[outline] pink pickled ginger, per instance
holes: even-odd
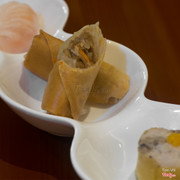
[[[39,22],[37,14],[35,13],[31,7],[26,4],[13,1],[0,6],[0,51],[3,51],[9,53],[20,53],[27,52],[29,49],[31,45],[34,35],[38,34],[39,30]]]

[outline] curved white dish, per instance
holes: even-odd
[[[130,89],[127,95],[117,104],[109,108],[103,108],[95,107],[91,108],[89,114],[83,121],[79,122],[72,119],[50,115],[41,110],[41,101],[46,82],[34,75],[23,67],[24,54],[14,55],[0,53],[0,96],[15,112],[28,122],[38,128],[53,134],[59,135],[70,136],[74,135],[71,151],[71,158],[74,168],[82,179],[105,180],[135,180],[134,171],[136,165],[138,140],[142,132],[146,129],[153,127],[162,127],[170,129],[180,129],[180,108],[176,105],[166,104],[155,102],[148,100],[143,96],[147,81],[147,69],[140,57],[132,51],[124,46],[111,41],[107,41],[108,47],[105,60],[120,68],[124,67],[123,62],[125,58],[127,62],[127,72],[130,77]],[[21,2],[25,2],[32,6],[37,11],[42,14],[45,20],[45,30],[49,33],[54,35],[64,40],[71,36],[62,30],[68,16],[68,8],[63,0],[18,0]],[[3,0],[0,3],[8,2],[8,0]],[[112,52],[113,51],[114,56],[112,59]],[[118,59],[121,55],[122,59]],[[48,8],[44,11],[47,6]]]
[[[134,171],[136,167],[137,157],[138,141],[142,133],[147,129],[154,127],[161,127],[169,129],[180,129],[180,108],[178,105],[166,104],[150,101],[143,97],[143,94],[139,94],[136,99],[118,114],[115,116],[105,121],[99,123],[91,124],[81,124],[81,127],[76,131],[74,139],[71,150],[71,157],[74,167],[82,178],[88,180],[90,179],[95,180],[135,180]]]

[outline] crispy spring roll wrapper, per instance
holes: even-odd
[[[92,87],[100,68],[103,61],[104,56],[106,47],[106,39],[102,35],[101,31],[97,23],[94,25],[89,25],[84,27],[77,32],[74,33],[72,37],[71,37],[66,41],[64,43],[61,47],[59,52],[58,57],[59,62],[56,63],[59,65],[59,72],[62,84],[62,87],[64,87],[65,93],[69,101],[71,114],[74,119],[78,119],[83,108],[86,102]],[[56,94],[47,94],[46,95],[47,91],[45,91],[42,104],[42,108],[45,110],[45,103],[48,103],[49,99],[54,99],[56,102],[55,98]],[[52,86],[53,84],[48,82],[48,86]],[[60,112],[55,113],[60,115]],[[61,93],[58,90],[57,93]],[[61,101],[60,97],[58,101]],[[63,106],[61,103],[61,107]]]
[[[105,62],[103,62],[99,72],[92,89],[88,98],[88,102],[94,103],[107,104],[113,104],[115,103],[125,95],[129,88],[129,79],[128,79],[126,74],[120,71],[117,71],[117,68]],[[54,62],[55,63],[59,49],[63,43],[64,42],[59,39],[55,38],[41,30],[40,35],[36,35],[34,38],[31,48],[26,56],[25,62],[24,63],[25,67],[31,71],[33,73],[46,80],[48,80],[48,78],[49,74],[53,67]],[[105,83],[105,79],[107,79],[106,81]]]
[[[88,102],[92,103],[105,104],[110,104],[108,105],[114,104],[118,102],[118,100],[122,99],[125,95],[128,92],[130,83],[129,82],[129,76],[125,73],[119,69],[105,62],[103,62],[95,81],[91,90],[90,94],[88,98]]]
[[[114,104],[120,99],[125,96],[129,89],[129,77],[127,74],[111,65],[105,62],[103,62],[94,83],[88,98],[88,102],[91,103],[105,104],[108,105]],[[72,118],[70,107],[70,104],[65,91],[61,78],[59,71],[61,61],[58,61],[54,66],[49,76],[48,82],[45,90],[43,99],[42,104],[42,109],[45,109],[48,113]],[[87,91],[85,87],[81,88],[77,86],[72,90],[80,93],[83,91]]]
[[[57,115],[68,117],[72,117],[70,109],[70,106],[69,101],[66,95],[65,90],[60,77],[59,70],[59,63],[61,62],[57,62],[54,66],[52,70],[49,75],[48,82],[48,83],[45,90],[42,105],[42,109],[45,109],[48,113],[52,114]]]
[[[56,62],[58,52],[60,47],[63,43],[63,41],[52,36],[42,30],[40,30],[40,34],[35,36],[34,36],[32,44],[30,49],[26,55],[25,56],[24,66],[33,73],[42,78],[45,80],[47,80],[50,72],[52,70],[55,60]]]

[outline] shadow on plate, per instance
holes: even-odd
[[[26,94],[27,94],[31,97],[36,100],[41,101],[43,96],[44,90],[46,86],[46,81],[40,78],[34,74],[32,73],[24,67],[22,67],[22,72],[19,82],[20,86]]]

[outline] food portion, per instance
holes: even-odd
[[[48,80],[48,78],[49,74],[53,67],[55,62],[57,61],[57,58],[58,52],[60,48],[63,43],[63,41],[52,36],[42,30],[40,30],[40,34],[36,35],[33,39],[33,41],[31,46],[28,52],[25,56],[24,66],[33,73],[42,78],[43,79]]]
[[[68,100],[64,87],[60,76],[59,69],[60,62],[57,62],[54,66],[52,70],[49,75],[48,83],[45,90],[43,99],[42,104],[42,108],[46,110],[47,112],[47,113],[61,116],[68,117],[72,118],[72,117],[69,100]]]
[[[115,67],[105,62],[103,62],[100,69],[92,88],[90,94],[88,98],[88,102],[102,104],[107,104],[111,105],[116,103],[125,96],[129,89],[130,82],[129,77],[126,73]]]
[[[94,82],[101,66],[105,52],[106,44],[106,40],[103,36],[98,24],[88,25],[84,27],[78,31],[73,34],[73,36],[63,43],[57,56],[58,62],[57,62],[59,70],[59,78],[61,78],[61,82],[63,87],[65,91],[65,95],[69,101],[71,114],[74,119],[78,119],[83,108],[86,102]],[[54,101],[57,101],[55,95],[50,96],[47,89],[49,89],[48,86],[52,87],[54,86],[53,82],[48,80],[48,83],[44,95],[42,104],[42,108],[47,111],[51,113],[49,109],[46,109],[47,105],[45,103],[54,98]],[[57,93],[61,93],[59,90]],[[59,112],[56,113],[59,114]]]
[[[98,60],[98,58],[105,54],[105,48],[104,48],[106,43],[98,24],[99,23],[92,25],[87,25],[77,32],[74,33],[72,37],[65,42],[61,47],[58,54],[58,60],[64,60],[64,62],[70,66],[76,68],[81,68],[81,69],[85,68],[90,67],[95,64]]]
[[[92,103],[105,104],[113,104],[117,103],[119,99],[123,98],[129,89],[129,76],[121,70],[106,62],[103,62],[101,66],[88,98],[88,102]],[[55,62],[57,61],[57,55],[59,50],[63,43],[61,40],[54,37],[41,30],[39,35],[36,35],[33,40],[32,45],[25,57],[24,66],[33,73],[47,81],[51,71]],[[70,51],[65,53],[77,58],[81,57],[83,61],[85,66],[88,66],[89,60],[93,54],[86,54],[77,46],[75,46],[75,50],[67,50]],[[83,65],[82,61],[77,60],[78,66],[82,67]],[[68,60],[71,61],[71,57],[67,57]]]
[[[175,180],[179,180],[180,178],[180,130],[169,130],[161,128],[152,128],[150,129],[145,131],[142,135],[139,141],[138,152],[138,160],[136,170],[136,176],[137,180],[163,180],[166,178],[171,178]]]
[[[129,77],[126,73],[108,63],[103,62],[106,46],[107,45],[98,24],[88,25],[73,34],[74,35],[64,42],[50,35],[42,30],[40,30],[40,34],[36,35],[28,52],[25,56],[24,66],[33,73],[42,78],[48,81],[44,94],[42,104],[42,109],[46,110],[48,113],[61,116],[70,117],[76,119],[80,116],[82,109],[87,101],[92,105],[95,103],[106,105],[111,105],[116,103],[125,96],[129,89],[130,82]]]
[[[26,4],[13,1],[7,3],[0,6],[0,50],[9,53],[22,53],[28,51],[31,45],[34,35],[38,34],[39,28],[40,28],[39,21],[37,14],[35,13],[31,7]]]

